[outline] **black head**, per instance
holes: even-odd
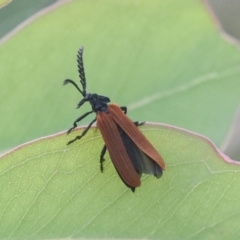
[[[107,111],[107,103],[111,102],[110,101],[110,99],[108,97],[102,96],[95,94],[91,94],[86,92],[86,81],[83,63],[83,53],[84,47],[82,47],[78,50],[77,59],[78,65],[78,69],[80,80],[80,82],[82,86],[82,91],[74,81],[70,79],[66,79],[63,84],[65,85],[69,83],[73,84],[80,93],[82,94],[83,98],[79,103],[78,102],[77,108],[80,108],[85,102],[89,101],[92,107],[92,109],[94,112],[101,111]]]

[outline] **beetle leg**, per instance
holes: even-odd
[[[146,122],[141,122],[136,121],[133,123],[137,126],[140,126],[144,124]],[[124,106],[119,107],[121,108],[121,111],[122,109],[124,113],[127,114],[127,108],[128,107]]]
[[[72,140],[67,143],[67,145],[68,145],[74,142],[79,139],[80,139],[87,133],[91,126],[96,120],[96,119],[97,118],[93,119],[92,123],[91,121],[90,124],[86,127],[88,128],[85,128],[81,135],[77,136]]]
[[[145,124],[145,122],[143,122],[136,121],[133,123],[137,126],[140,126]]]
[[[106,152],[107,148],[106,145],[104,145],[101,151],[100,158],[100,169],[102,173],[104,168],[103,167],[103,162],[105,161],[104,156]]]
[[[121,111],[122,109],[124,113],[127,114],[127,108],[128,107],[124,106],[119,107],[121,108]]]
[[[77,122],[79,122],[80,121],[88,115],[94,112],[92,111],[90,111],[86,113],[81,116],[74,121],[73,126],[73,127],[68,130],[67,134],[69,134],[73,129],[77,127]]]

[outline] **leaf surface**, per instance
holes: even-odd
[[[128,238],[171,239],[208,239],[212,236],[222,239],[227,236],[235,238],[239,237],[239,231],[236,223],[240,221],[239,209],[240,195],[238,189],[240,182],[239,165],[220,153],[210,141],[203,137],[168,125],[150,124],[140,127],[143,132],[161,154],[166,162],[166,170],[160,180],[152,176],[143,175],[142,184],[133,194],[120,180],[108,156],[104,164],[104,174],[99,171],[99,156],[103,143],[98,130],[93,127],[83,139],[69,146],[65,144],[76,135],[81,133],[82,128],[69,135],[63,133],[47,137],[24,145],[2,157],[0,163],[0,207],[1,211],[0,238],[7,238],[42,239],[71,237],[76,238],[88,237],[93,238]]]

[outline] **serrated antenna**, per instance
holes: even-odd
[[[84,47],[82,46],[78,51],[77,59],[78,65],[78,70],[80,79],[80,83],[81,83],[83,89],[82,90],[83,96],[87,95],[86,94],[86,81],[84,69],[83,62],[83,53]]]

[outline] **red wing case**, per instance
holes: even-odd
[[[125,184],[129,187],[134,191],[134,188],[140,186],[140,178],[134,167],[133,163],[129,157],[122,140],[119,132],[118,127],[114,121],[109,113],[102,112],[98,112],[97,115],[97,125],[101,133],[105,143],[111,159],[119,175]]]
[[[123,112],[119,106],[115,104],[109,104],[108,108],[109,112],[109,113],[117,124],[132,141],[137,147],[153,161],[157,163],[164,171],[165,169],[165,164],[163,159],[152,145],[142,133],[135,125],[132,121],[132,120],[127,117]]]
[[[135,169],[139,175],[140,177],[142,173],[149,174],[151,174],[158,178],[160,178],[162,175],[162,168],[154,161],[149,157],[141,150],[137,147],[137,146],[127,134],[118,126],[118,129],[124,145],[129,157],[130,158]]]

